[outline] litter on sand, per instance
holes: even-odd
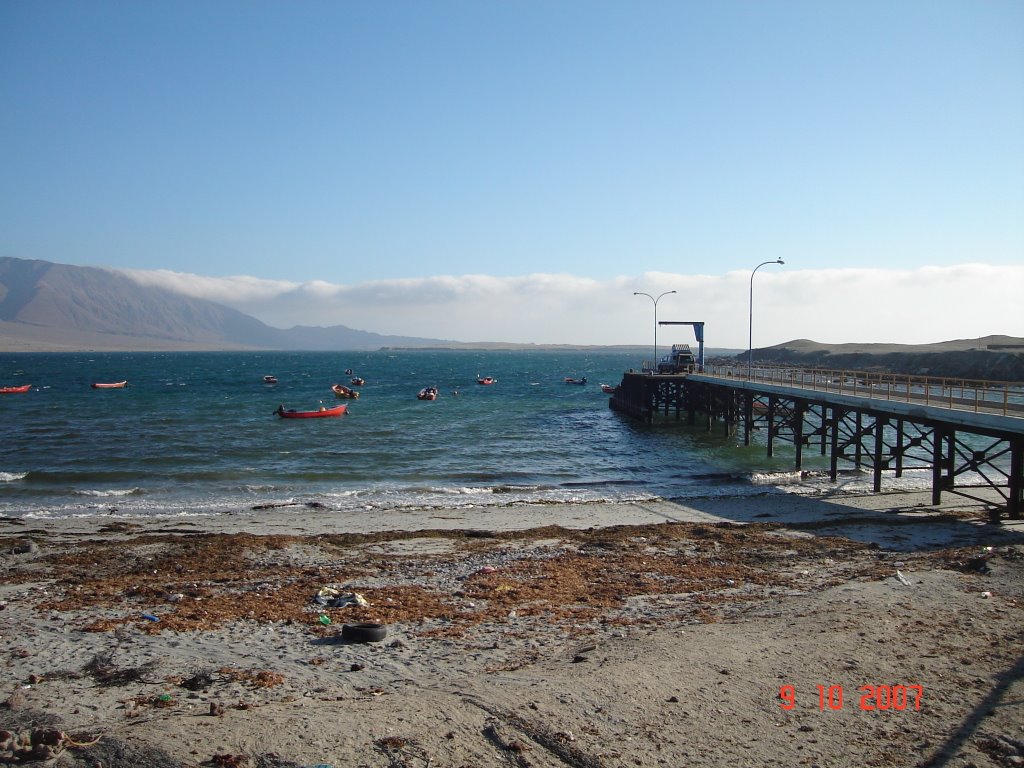
[[[369,602],[361,595],[355,592],[344,592],[332,587],[324,587],[319,590],[313,600],[314,604],[334,608],[339,608],[351,606],[368,606]]]

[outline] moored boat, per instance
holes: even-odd
[[[101,382],[94,383],[90,386],[95,389],[110,389],[125,388],[127,384],[126,379],[125,381],[105,383]]]
[[[481,385],[491,385],[496,383],[496,379],[490,376],[482,377],[478,376],[477,383]]]
[[[602,383],[600,386],[603,393],[612,394],[616,393],[618,388],[614,385],[611,385]]]
[[[365,384],[365,380],[362,378],[357,376],[350,379],[350,383],[354,386],[361,386]]]
[[[29,391],[32,385],[30,384],[26,384],[24,385],[0,387],[0,394],[23,393]]]
[[[587,378],[583,377],[579,379],[572,377],[565,377],[563,382],[567,384],[584,385],[587,383]]]
[[[264,375],[263,378],[263,383],[268,384],[277,384],[278,380],[276,376],[272,375]]]
[[[417,395],[417,399],[422,400],[436,400],[438,396],[438,388],[435,386],[429,386],[420,390]]]
[[[274,413],[283,418],[291,419],[331,417],[340,416],[346,412],[347,408],[347,404],[339,404],[330,408],[323,406],[316,410],[306,411],[300,411],[292,409],[286,410],[282,404]]]
[[[342,399],[356,399],[360,396],[359,392],[340,384],[333,384],[331,388],[337,398]]]

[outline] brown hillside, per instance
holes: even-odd
[[[979,338],[955,340],[931,344],[915,345],[872,343],[825,344],[805,339],[795,340],[767,348],[752,350],[755,363],[848,370],[874,370],[905,374],[997,381],[1024,382],[1024,338],[1000,335]],[[733,358],[742,364],[748,359],[745,352]]]

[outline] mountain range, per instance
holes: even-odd
[[[0,261],[0,349],[13,351],[127,350],[132,351],[282,349],[293,350],[372,350],[387,346],[421,347],[454,344],[445,340],[378,334],[342,326],[273,328],[253,317],[220,304],[153,287],[142,286],[121,273],[107,269],[59,264],[44,261],[2,257]]]

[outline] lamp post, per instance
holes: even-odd
[[[659,300],[664,296],[670,294],[676,294],[676,289],[659,294],[657,298],[647,293],[641,292],[634,292],[633,295],[644,295],[651,299],[654,305],[654,358],[652,363],[654,372],[657,372],[657,363],[658,359],[657,354],[657,329],[658,325],[657,320],[657,305]]]
[[[760,267],[770,264],[784,264],[784,260],[780,259],[763,262],[755,267],[751,274],[750,283],[749,314],[748,356],[748,373],[747,378],[751,380],[752,366],[752,325],[753,311],[752,307],[753,287],[753,283],[754,275]]]

